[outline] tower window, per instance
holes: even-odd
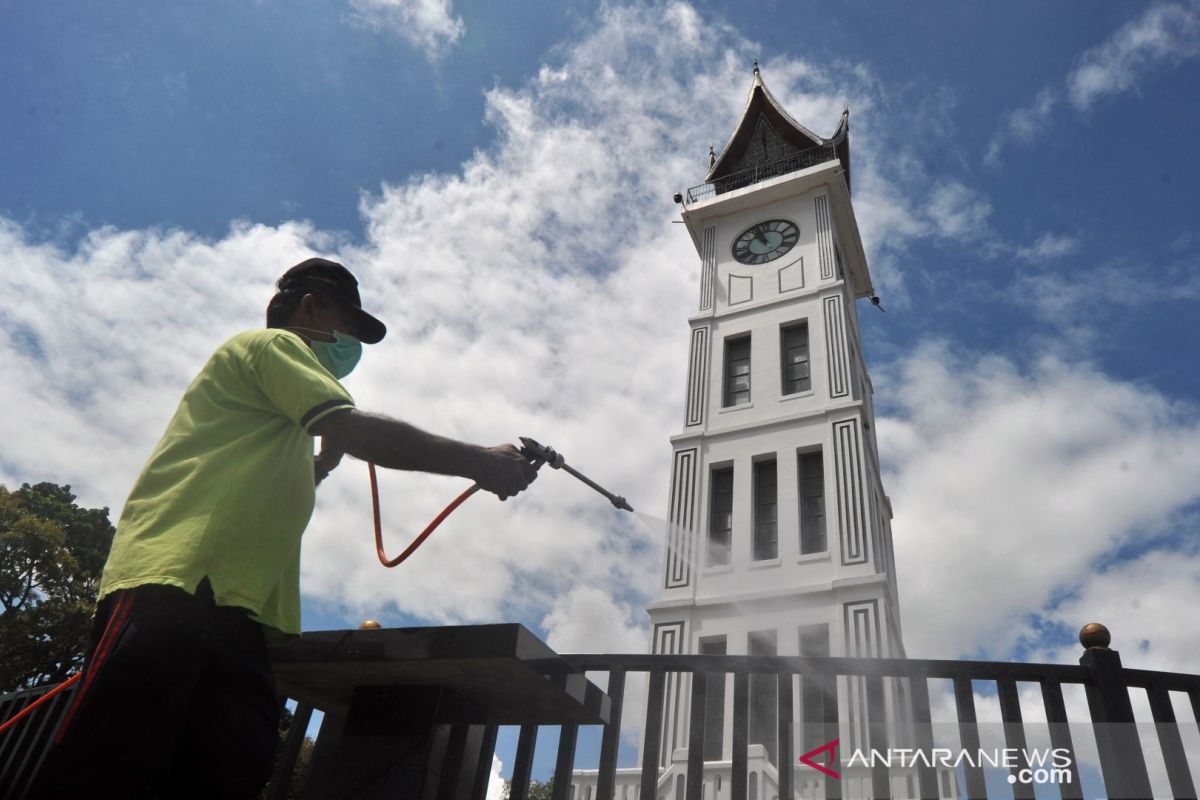
[[[808,329],[806,321],[781,328],[782,394],[786,395],[811,390]]]
[[[708,673],[706,682],[703,757],[705,761],[720,761],[723,756],[723,746],[726,674],[722,673]],[[725,655],[728,649],[725,636],[700,639],[699,651],[700,655]]]
[[[729,564],[731,555],[732,525],[733,468],[713,470],[711,478],[711,509],[707,565],[712,566]]]
[[[824,474],[822,452],[818,452],[800,454],[798,459],[800,506],[800,554],[821,553],[827,550],[825,515],[825,499]]]
[[[746,335],[739,338],[725,340],[725,381],[723,407],[729,407],[750,402],[750,336]]]
[[[777,509],[777,474],[776,461],[772,459],[768,461],[761,461],[754,464],[754,521],[753,554],[754,560],[765,560],[778,558]]]
[[[799,631],[800,655],[804,657],[826,657],[830,656],[829,627],[826,623],[801,627]]]

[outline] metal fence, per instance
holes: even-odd
[[[989,797],[984,765],[964,765],[950,790],[933,765],[918,763],[910,769],[876,763],[867,768],[861,783],[853,788],[834,766],[824,773],[798,762],[797,730],[810,742],[837,738],[853,726],[871,750],[884,751],[902,744],[907,751],[932,750],[931,681],[947,681],[952,688],[954,721],[963,749],[980,748],[976,698],[995,694],[1007,748],[1024,749],[1033,734],[1022,714],[1019,688],[1037,688],[1053,748],[1075,749],[1072,734],[1083,723],[1094,741],[1099,776],[1107,798],[1196,797],[1195,779],[1180,731],[1196,732],[1195,720],[1176,720],[1173,698],[1189,703],[1195,717],[1200,719],[1200,676],[1123,668],[1119,654],[1107,648],[1107,632],[1090,632],[1079,666],[1020,663],[935,660],[690,655],[563,655],[573,668],[606,678],[611,708],[608,723],[602,728],[598,769],[577,769],[578,726],[560,726],[554,775],[554,800],[750,800],[804,797]],[[0,738],[0,797],[19,798],[71,697],[68,691]],[[732,693],[731,740],[724,749],[732,757],[720,766],[725,779],[704,785],[714,765],[704,762],[706,703],[713,697]],[[752,690],[766,677],[772,684],[774,746],[779,764],[765,773],[750,764],[763,749],[751,741]],[[286,798],[288,784],[312,709],[299,706],[267,796]],[[509,798],[523,800],[529,793],[538,727],[531,725],[519,729]],[[617,769],[623,715],[634,708],[630,695],[637,694],[638,718],[624,720],[642,727],[641,767]],[[1144,691],[1153,720],[1154,747],[1139,737],[1131,697]],[[8,719],[46,690],[0,695],[0,720]],[[1087,719],[1068,720],[1064,686],[1079,686],[1086,695]],[[1078,768],[1073,762],[1055,790],[1061,798],[1083,798]],[[819,719],[795,720],[797,692],[821,698]],[[483,798],[487,783],[476,780],[469,786],[446,786],[439,796]],[[1147,755],[1165,771],[1170,793],[1153,793]],[[482,735],[489,744],[497,741],[495,725],[479,731],[450,730],[447,742]],[[1035,797],[1034,786],[1010,780],[1009,793],[1018,800]],[[685,760],[673,763],[663,743],[673,732]],[[627,691],[634,676],[645,683],[645,693]],[[854,720],[839,717],[849,707]],[[722,689],[708,692],[711,681]]]
[[[0,800],[14,800],[23,797],[44,756],[61,719],[69,706],[78,686],[69,686],[0,736]],[[0,723],[7,721],[26,710],[55,688],[56,683],[27,690],[0,695]]]
[[[569,655],[562,657],[578,669],[607,674],[613,711],[604,731],[593,796],[597,800],[639,800],[645,798],[684,800],[759,800],[766,795],[760,780],[760,797],[750,797],[748,774],[750,690],[752,676],[776,676],[778,754],[793,768],[776,768],[776,797],[814,796],[798,790],[793,696],[797,685],[815,687],[823,697],[824,718],[804,722],[825,726],[817,738],[836,739],[848,721],[838,719],[839,691],[863,692],[862,721],[872,750],[888,751],[888,737],[899,729],[889,710],[896,693],[884,687],[906,685],[904,702],[911,714],[905,749],[933,750],[929,681],[942,679],[952,683],[955,720],[964,750],[980,750],[975,682],[984,682],[983,694],[994,688],[1007,747],[1022,751],[1028,744],[1031,724],[1023,720],[1018,685],[1038,687],[1051,746],[1077,752],[1071,734],[1083,727],[1093,735],[1100,777],[1107,798],[1196,797],[1195,782],[1180,728],[1198,732],[1194,720],[1177,721],[1171,696],[1176,692],[1186,697],[1196,719],[1200,719],[1200,676],[1122,668],[1119,653],[1108,649],[1104,636],[1089,639],[1079,666],[1019,663],[935,660],[666,655]],[[964,765],[965,785],[946,793],[933,766],[919,764],[911,771],[876,763],[862,792],[846,791],[845,780],[802,767],[823,782],[815,797],[989,797],[984,765]],[[733,711],[731,759],[727,792],[705,782],[704,727],[707,682],[718,676],[732,679]],[[641,761],[634,793],[619,792],[616,785],[632,771],[617,769],[623,700],[630,675],[648,676]],[[671,719],[672,684],[686,715],[686,767],[673,776],[661,757],[664,719]],[[1157,740],[1154,757],[1164,767],[1170,794],[1154,793],[1147,767],[1147,748],[1135,719],[1131,691],[1145,691]],[[575,793],[579,772],[572,778],[578,730],[564,725],[559,741],[554,778],[554,800],[589,800]],[[535,729],[522,728],[515,760],[510,798],[523,800],[527,795]],[[1086,694],[1088,720],[1068,720],[1063,686],[1078,685]],[[1074,758],[1062,782],[1049,790],[1068,800],[1084,797]],[[1038,797],[1032,784],[1012,781],[1010,792],[1018,800]]]
[[[797,171],[829,161],[837,160],[836,146],[826,145],[802,151],[782,159],[741,170],[711,182],[692,187],[687,191],[687,203],[691,204],[771,178]]]

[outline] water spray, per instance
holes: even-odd
[[[448,516],[480,488],[478,484],[473,485],[463,492],[439,513],[399,556],[392,559],[387,558],[383,545],[379,495],[375,464],[368,463],[371,487],[376,549],[379,560],[386,568],[394,567],[406,560]],[[563,456],[549,446],[545,446],[528,437],[520,437],[521,446],[520,451],[538,470],[544,465],[565,471],[602,495],[618,510],[634,511],[625,498],[610,492],[567,464]]]

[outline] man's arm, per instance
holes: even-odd
[[[407,423],[354,409],[345,409],[331,413],[310,426],[309,432],[322,437],[322,462],[336,464],[334,453],[343,452],[385,468],[422,471],[468,478],[503,499],[521,492],[536,476],[536,470],[515,447],[509,444],[486,448],[427,433]]]

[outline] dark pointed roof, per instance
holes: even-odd
[[[843,112],[837,128],[832,137],[826,139],[806,128],[788,114],[763,83],[759,67],[755,62],[753,81],[744,113],[732,136],[715,161],[710,158],[710,169],[705,182],[713,183],[732,174],[754,167],[778,162],[807,152],[828,148],[831,160],[834,155],[842,162],[848,187],[850,178],[848,106]]]

